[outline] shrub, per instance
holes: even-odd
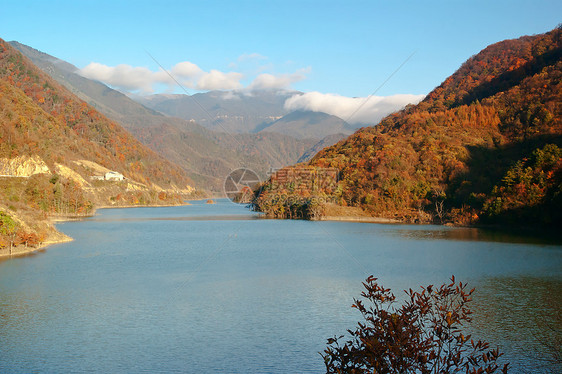
[[[359,322],[355,330],[347,330],[352,337],[341,346],[340,341],[343,336],[328,339],[328,346],[322,355],[325,362],[327,373],[455,373],[459,372],[474,373],[493,373],[499,369],[497,359],[503,354],[497,349],[491,349],[489,343],[481,341],[474,341],[471,336],[462,334],[462,327],[471,321],[471,312],[467,305],[470,301],[474,289],[468,291],[466,283],[456,283],[454,276],[451,283],[438,287],[428,286],[420,292],[406,291],[407,299],[401,307],[394,306],[396,299],[394,294],[377,283],[377,279],[371,276],[363,283],[365,290],[361,295],[368,304],[356,299],[353,307],[361,312],[364,322]],[[501,371],[506,374],[509,364],[505,364]]]

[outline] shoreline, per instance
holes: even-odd
[[[58,223],[82,220],[86,218],[95,216],[98,209],[137,208],[152,208],[163,207],[186,206],[193,205],[186,201],[187,202],[181,204],[135,205],[117,206],[113,205],[96,207],[92,214],[79,216],[56,216],[48,217],[47,222],[52,229],[48,239],[41,243],[36,247],[17,246],[12,248],[11,253],[9,248],[4,248],[0,249],[0,261],[4,261],[13,258],[33,255],[39,252],[46,251],[47,247],[52,245],[66,243],[75,240],[56,229],[56,224]],[[384,224],[400,224],[405,222],[395,219],[360,215],[328,215],[312,221],[350,222]],[[513,228],[495,225],[478,225],[460,226],[448,224],[442,224],[442,226],[457,227],[463,227],[495,231],[504,232],[513,232]],[[527,229],[523,235],[537,234],[537,230]],[[191,199],[199,201],[206,199]]]
[[[74,239],[63,234],[59,232],[59,235],[63,235],[65,236],[57,239],[53,239],[47,240],[41,243],[36,247],[27,247],[21,246],[13,247],[10,254],[10,249],[6,247],[0,250],[0,261],[18,257],[23,257],[32,255],[38,252],[46,251],[46,248],[51,245],[60,244],[73,241]]]
[[[352,222],[375,223],[389,224],[400,223],[404,222],[394,219],[380,217],[362,216],[324,216],[317,220],[320,221],[337,221]]]
[[[89,217],[95,215],[96,211],[99,209],[109,209],[130,208],[147,208],[166,207],[183,206],[187,206],[192,205],[192,204],[188,202],[183,202],[185,203],[177,204],[166,204],[144,205],[109,205],[97,206],[95,207],[92,215],[85,216],[85,217]]]
[[[323,214],[316,220],[321,221],[331,221],[354,222],[389,224],[403,223],[403,221],[392,218],[378,217],[370,215],[362,209],[358,207],[343,206],[332,203],[327,203],[323,205]]]
[[[7,247],[0,249],[0,261],[18,257],[30,256],[38,252],[46,251],[47,247],[52,245],[65,243],[73,241],[74,239],[61,232],[56,229],[55,225],[58,223],[83,220],[82,219],[95,216],[97,209],[138,208],[142,208],[184,206],[193,205],[188,202],[185,202],[181,204],[168,204],[146,205],[128,205],[118,206],[112,205],[95,207],[91,214],[75,216],[70,215],[66,216],[58,216],[54,215],[47,218],[46,222],[52,229],[49,238],[35,247],[16,246],[10,251],[9,247]]]

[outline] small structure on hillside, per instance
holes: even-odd
[[[102,175],[95,175],[90,177],[91,180],[112,181],[122,181],[126,178],[120,173],[115,171],[109,171]]]
[[[124,176],[120,173],[115,171],[110,171],[106,173],[105,172],[104,178],[105,180],[110,181],[120,181],[124,180]]]

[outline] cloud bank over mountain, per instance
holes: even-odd
[[[383,97],[384,96],[356,97],[347,97],[334,94],[326,94],[318,92],[310,92],[302,94],[297,94],[287,99],[285,103],[285,109],[290,111],[303,110],[327,113],[341,118],[350,124],[355,125],[373,125],[379,122],[382,118],[391,113],[400,109],[409,104],[418,104],[426,95],[400,94]]]
[[[293,83],[304,80],[310,72],[310,68],[299,69],[292,73],[279,73],[275,74],[263,72],[256,75],[246,86],[241,82],[252,78],[242,73],[234,71],[225,72],[214,69],[207,72],[192,62],[185,61],[177,64],[166,71],[160,70],[155,72],[145,67],[136,67],[125,64],[110,66],[95,62],[89,64],[77,72],[86,78],[100,81],[117,89],[132,93],[147,94],[153,93],[164,87],[164,90],[172,91],[178,89],[178,82],[186,88],[202,91],[217,90],[234,90],[245,89],[250,90],[277,89],[289,89]],[[249,57],[241,56],[242,61],[250,59],[265,58],[260,56],[249,55]]]
[[[291,73],[272,73],[275,69],[267,64],[267,57],[256,53],[241,55],[236,62],[228,66],[234,71],[221,71],[214,68],[207,72],[191,61],[183,61],[165,70],[153,71],[146,67],[137,67],[125,64],[108,66],[94,61],[77,72],[84,77],[102,82],[117,89],[128,93],[144,95],[160,92],[173,92],[179,89],[178,83],[186,89],[201,91],[224,91],[227,99],[235,99],[242,95],[252,96],[256,91],[277,91],[290,92],[295,83],[305,80],[311,72],[311,68],[300,68]],[[333,94],[315,92],[298,93],[288,98],[284,104],[284,109],[290,112],[299,110],[304,111],[321,112],[336,116],[356,127],[376,124],[388,114],[401,109],[408,104],[417,104],[426,95],[400,94],[388,96],[349,97]]]
[[[253,90],[276,89],[290,89],[292,84],[302,80],[306,79],[306,75],[310,72],[310,69],[298,69],[295,73],[289,74],[283,74],[275,75],[267,73],[263,73],[257,76],[250,85],[246,88],[251,91]]]

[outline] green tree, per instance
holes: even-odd
[[[0,234],[3,238],[0,238],[0,246],[5,246],[9,244],[10,248],[10,254],[11,254],[18,227],[19,226],[16,221],[15,221],[7,214],[1,211],[0,212]],[[4,245],[5,242],[4,237],[8,241]]]

